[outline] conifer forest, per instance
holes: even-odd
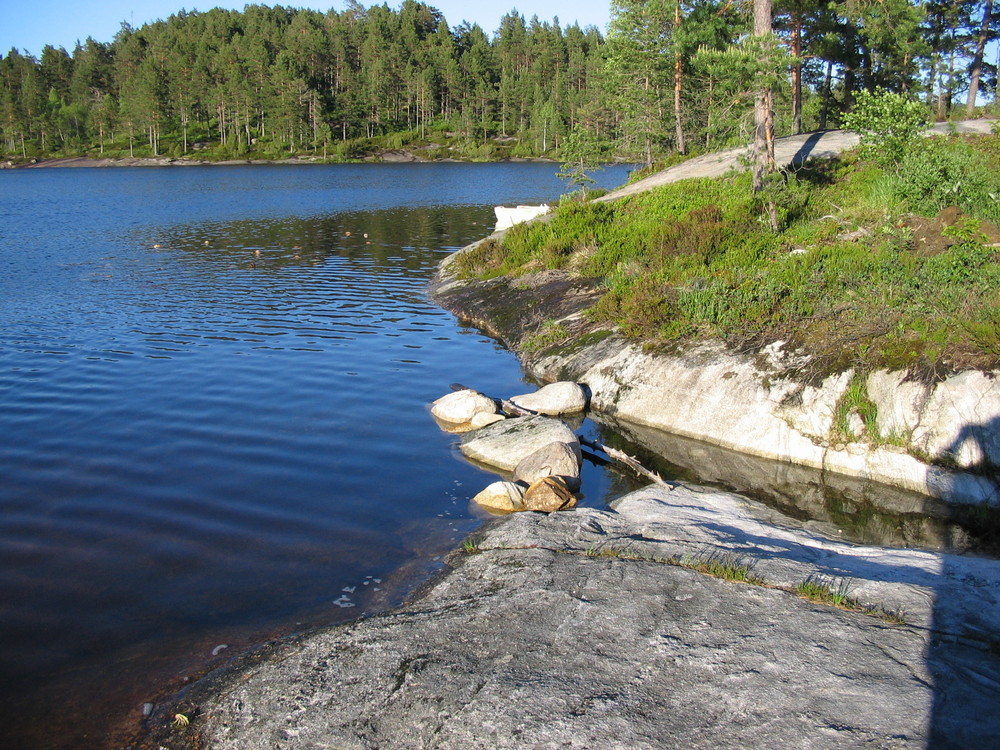
[[[1000,19],[993,19],[992,0],[773,0],[773,32],[767,45],[754,32],[750,4],[733,0],[612,0],[608,30],[559,23],[510,11],[495,31],[463,22],[453,26],[435,7],[412,0],[393,8],[347,0],[343,10],[318,11],[250,4],[241,11],[182,12],[136,29],[125,23],[110,42],[88,38],[69,51],[46,45],[38,58],[12,48],[0,61],[0,152],[12,160],[57,156],[183,156],[198,153],[205,158],[277,158],[302,154],[330,160],[356,160],[387,148],[420,148],[428,158],[562,157],[565,146],[592,149],[603,158],[624,158],[647,162],[746,142],[752,137],[754,95],[763,80],[771,84],[776,135],[836,127],[860,90],[901,92],[925,104],[931,117],[964,116],[991,99],[996,85],[995,40]]]

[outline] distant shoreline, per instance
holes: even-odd
[[[105,168],[114,167],[177,167],[210,166],[275,165],[300,165],[358,163],[474,163],[465,160],[455,159],[426,159],[404,150],[389,150],[357,162],[341,162],[327,161],[317,156],[299,156],[280,159],[246,159],[215,161],[202,159],[165,157],[63,157],[36,159],[26,163],[17,163],[12,160],[0,162],[0,169],[70,168],[89,167]],[[492,161],[496,163],[559,163],[555,160],[541,157],[512,157]]]

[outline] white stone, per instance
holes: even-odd
[[[497,422],[502,421],[507,418],[503,414],[497,413],[490,414],[485,412],[479,412],[473,416],[469,423],[473,429],[478,429]]]
[[[966,371],[953,376],[935,386],[920,417],[920,422],[912,436],[912,443],[936,458],[953,458],[961,467],[972,467],[987,462],[1000,466],[1000,374],[974,371]]]
[[[557,382],[545,386],[534,393],[515,396],[509,400],[516,405],[539,414],[554,416],[577,413],[585,410],[587,405],[587,393],[579,384],[571,382]]]
[[[470,389],[466,389],[445,395],[433,402],[431,412],[434,416],[442,421],[459,424],[469,422],[478,414],[482,413],[493,414],[497,411],[495,402],[487,396]]]
[[[906,372],[894,372],[880,370],[869,375],[866,381],[867,398],[877,407],[877,418],[876,423],[878,434],[883,437],[895,436],[905,438],[909,437],[919,424],[921,413],[926,404],[929,394],[929,387],[916,381],[908,380]]]
[[[555,355],[532,362],[531,374],[542,379],[563,372],[588,385],[591,392],[591,408],[622,419],[751,454],[879,481],[947,500],[963,502],[996,502],[997,486],[987,476],[960,473],[924,463],[892,446],[868,446],[867,451],[831,449],[829,429],[837,402],[850,380],[849,372],[828,378],[818,388],[795,381],[789,373],[799,370],[805,359],[774,347],[757,358],[729,353],[721,343],[709,343],[693,347],[682,355],[655,355],[615,337],[568,355]],[[962,466],[972,466],[986,457],[995,464],[1000,463],[1000,373],[966,372],[937,385],[924,404],[917,386],[911,387],[902,373],[881,374],[868,393],[879,409],[879,434],[891,434],[895,428],[913,425],[912,445],[936,457],[951,453]],[[900,385],[898,401],[893,398],[892,382]]]

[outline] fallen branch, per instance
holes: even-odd
[[[581,444],[589,448],[601,451],[614,460],[619,462],[630,468],[635,472],[657,484],[672,490],[674,486],[666,481],[656,473],[646,468],[635,458],[629,456],[623,452],[596,442],[589,440],[582,436],[578,436]]]

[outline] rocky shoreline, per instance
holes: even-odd
[[[168,748],[546,748],[1000,748],[1000,595],[1000,561],[953,554],[850,544],[769,509],[743,495],[678,482],[630,493],[603,510],[580,508],[550,513],[514,513],[490,522],[450,556],[445,569],[400,607],[372,617],[273,644],[194,685],[173,704],[157,708],[149,719],[154,746]],[[597,290],[564,274],[546,272],[526,279],[455,284],[442,277],[434,291],[444,306],[508,344],[540,380],[577,380],[589,386],[592,405],[612,417],[636,420],[637,431],[672,425],[666,415],[680,413],[700,438],[725,418],[755,443],[768,440],[786,460],[807,443],[819,447],[819,468],[840,470],[863,456],[857,476],[871,476],[881,464],[858,446],[821,445],[825,418],[841,382],[797,383],[779,347],[768,356],[736,361],[712,346],[681,357],[673,369],[589,323],[581,313]],[[927,471],[916,485],[953,502],[985,500],[982,473]],[[955,390],[920,393],[895,383],[911,400],[896,416],[924,415],[936,397],[945,411],[960,401]],[[525,345],[547,319],[561,322],[575,343],[555,352]],[[996,460],[996,424],[987,420],[958,460]],[[977,408],[992,403],[996,380],[985,377]],[[719,411],[736,398],[739,413]],[[694,405],[684,394],[693,389],[700,395]]]
[[[739,495],[680,485],[671,490],[651,488],[623,497],[609,510],[581,509],[549,514],[517,513],[490,524],[450,558],[448,569],[405,605],[384,614],[271,646],[236,670],[196,685],[176,708],[190,712],[190,726],[163,730],[157,741],[163,747],[240,748],[618,748],[896,748],[997,747],[1000,735],[994,708],[1000,698],[996,629],[1000,607],[995,594],[997,562],[947,555],[846,545],[765,518],[767,511]],[[806,581],[845,597],[842,608],[806,600],[797,591]],[[729,568],[729,578],[705,573]]]

